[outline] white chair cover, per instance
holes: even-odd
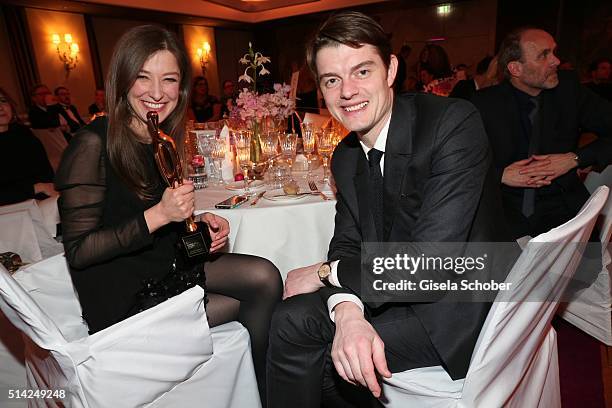
[[[9,399],[9,390],[24,389],[27,387],[24,353],[24,345],[20,331],[12,325],[8,319],[0,311],[0,407],[7,408],[27,407],[27,400],[23,399]]]
[[[0,214],[0,252],[14,252],[20,255],[21,259],[25,262],[30,263],[42,260],[42,255],[32,220],[27,210],[21,210],[19,211],[11,212]]]
[[[43,259],[63,252],[63,246],[54,239],[56,232],[56,226],[59,222],[59,212],[57,206],[57,197],[52,197],[39,202],[33,199],[26,200],[22,202],[10,205],[0,206],[0,215],[6,213],[24,210],[28,211],[34,227],[35,233]]]
[[[64,150],[68,144],[63,134],[59,128],[50,128],[48,129],[31,129],[33,133],[41,142],[47,154],[47,157],[54,171],[56,173]]]
[[[452,381],[441,366],[415,369],[395,374],[383,383],[383,393],[388,407],[547,407],[561,407],[560,397],[556,340],[556,334],[550,323],[558,305],[558,300],[577,267],[597,217],[606,202],[609,190],[605,187],[600,187],[575,217],[564,224],[532,239],[527,245],[507,277],[506,282],[513,282],[514,290],[499,293],[489,312],[478,339],[465,380]],[[546,301],[534,301],[535,294]]]
[[[0,267],[0,308],[11,322],[24,333],[27,385],[28,389],[66,389],[66,397],[61,401],[65,406],[80,407],[161,407],[192,406],[205,400],[215,407],[260,407],[250,351],[248,332],[237,323],[220,326],[211,335],[204,310],[202,288],[195,287],[163,303],[90,336],[80,316],[80,309],[71,284],[64,258],[60,255],[38,263],[17,273],[15,279]],[[59,406],[60,401],[46,400],[29,400],[30,406]],[[177,401],[192,401],[188,405]]]
[[[588,287],[576,293],[570,302],[561,306],[559,315],[565,320],[608,346],[612,346],[612,286],[611,282],[612,262],[610,240],[612,233],[612,195],[600,214],[597,225],[600,232],[600,240],[602,244],[602,268],[594,282]],[[590,172],[584,184],[591,193],[600,185],[612,186],[612,166],[608,166],[602,173]]]

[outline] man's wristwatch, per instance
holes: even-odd
[[[576,163],[578,168],[579,166],[580,168],[580,158],[578,154],[575,154],[575,157],[574,155],[573,159]]]
[[[328,287],[332,287],[331,283],[330,283],[329,279],[331,275],[331,262],[324,262],[319,268],[317,272],[318,276],[320,280],[324,285]]]

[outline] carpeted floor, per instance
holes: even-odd
[[[561,395],[563,408],[605,408],[603,380],[602,378],[600,342],[560,318],[555,318],[552,323],[558,334],[558,341]]]

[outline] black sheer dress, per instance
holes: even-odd
[[[147,159],[146,176],[155,188],[155,198],[145,202],[126,186],[110,164],[106,149],[107,118],[103,117],[96,120],[77,133],[66,150],[56,177],[56,188],[60,193],[59,206],[63,229],[63,242],[72,277],[91,334],[125,319],[136,301],[136,295],[142,288],[143,280],[150,278],[162,279],[169,272],[173,261],[178,229],[183,227],[183,223],[170,223],[150,234],[143,212],[159,202],[165,189],[165,185],[156,167],[152,145],[142,145],[142,153]],[[208,294],[207,314],[211,327],[234,320],[240,321],[250,332],[253,355],[260,392],[264,400],[265,380],[265,358],[271,314],[282,293],[282,284],[278,270],[269,261],[257,257],[234,254],[211,255],[204,265]]]

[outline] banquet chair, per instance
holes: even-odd
[[[41,142],[46,152],[48,160],[52,167],[54,172],[57,172],[63,152],[68,144],[63,134],[59,128],[50,128],[48,129],[31,129],[33,133]]]
[[[472,407],[561,407],[560,396],[556,333],[551,324],[559,299],[577,267],[598,215],[605,204],[610,190],[606,187],[599,187],[576,216],[566,223],[530,240],[507,276],[506,282],[511,282],[513,290],[499,292],[488,314],[477,341],[465,379],[453,381],[441,366],[419,368],[394,374],[390,379],[383,379],[383,396],[380,401],[387,407],[405,407],[412,406],[421,408]]]
[[[36,245],[41,255],[41,258],[31,260],[30,262],[46,258],[63,252],[63,245],[54,239],[57,224],[59,220],[59,214],[57,210],[57,197],[53,198],[49,198],[40,203],[36,200],[32,199],[9,205],[0,206],[0,218],[5,214],[20,211],[27,211],[34,230],[34,238],[29,243],[29,245]],[[1,234],[11,240],[11,234],[18,233],[17,226],[9,226],[9,230],[0,230]]]
[[[586,189],[591,193],[598,187],[604,185],[609,187],[612,186],[612,165],[608,165],[601,173],[595,171],[591,171],[587,176],[584,182]]]
[[[23,262],[30,263],[39,261],[43,259],[33,223],[31,218],[27,210],[20,210],[12,212],[8,212],[0,214],[0,252],[13,252],[18,254],[21,258]]]
[[[612,195],[608,200],[599,217],[597,225],[600,233],[601,251],[602,260],[601,269],[591,285],[574,294],[568,303],[560,307],[559,316],[576,327],[608,346],[612,346],[612,323],[611,319],[612,307],[612,282],[610,276],[612,272],[612,248],[609,243],[612,233]],[[612,166],[608,166],[602,173],[591,172],[584,184],[591,193],[599,186],[603,185],[612,186]]]
[[[209,329],[204,308],[203,289],[197,286],[158,305],[92,335],[88,333],[63,255],[58,255],[21,270],[12,276],[0,266],[0,309],[12,324],[23,333],[27,390],[57,390],[52,398],[27,400],[31,407],[169,407],[205,405],[212,407],[260,407],[259,399],[250,350],[248,333],[237,321]]]

